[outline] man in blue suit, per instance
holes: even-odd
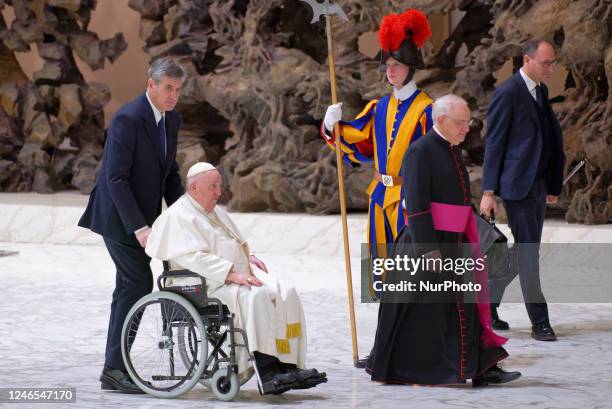
[[[175,109],[186,74],[180,65],[168,58],[162,58],[153,62],[149,69],[146,92],[120,108],[113,117],[109,126],[100,170],[86,209],[79,222],[79,226],[87,228],[103,236],[104,242],[116,268],[116,286],[113,292],[105,355],[105,364],[101,377],[102,389],[115,390],[126,393],[142,393],[127,374],[121,351],[121,332],[126,315],[137,300],[153,290],[153,278],[149,259],[144,250],[153,222],[161,212],[163,198],[170,207],[184,192],[178,172],[176,157],[178,131],[180,126],[180,118]]]
[[[509,225],[515,240],[518,272],[526,308],[532,324],[532,338],[543,341],[555,341],[556,336],[550,324],[546,301],[541,289],[539,273],[539,245],[542,233],[546,203],[555,203],[562,190],[563,167],[565,162],[561,129],[548,100],[548,89],[542,81],[549,80],[557,63],[555,48],[549,43],[539,38],[527,42],[523,48],[523,67],[509,79],[500,85],[493,95],[487,115],[488,130],[485,141],[485,156],[483,168],[481,213],[488,215],[496,211],[495,194],[502,198],[507,213]],[[507,280],[491,282],[492,325],[498,329],[509,329],[508,324],[497,316],[497,307],[503,295],[504,290],[514,277]]]

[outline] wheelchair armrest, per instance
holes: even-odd
[[[203,278],[202,276],[189,270],[166,270],[162,272],[162,276],[165,277],[171,277],[175,276],[186,277],[199,277]]]
[[[202,294],[205,300],[207,292],[206,281],[204,277],[200,275],[189,270],[164,270],[157,280],[157,285],[159,290],[162,291],[162,279],[165,285],[165,279],[169,278],[178,277],[182,278],[191,277],[196,278],[200,280],[202,285]]]

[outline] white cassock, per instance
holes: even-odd
[[[248,246],[242,238],[238,229],[224,210],[217,206],[210,212],[206,212],[189,194],[185,194],[158,217],[154,224],[146,246],[146,253],[153,258],[169,261],[173,269],[186,269],[206,277],[208,297],[217,298],[235,314],[234,325],[246,331],[250,350],[277,357],[281,362],[294,364],[303,369],[306,357],[306,326],[301,302],[294,288],[286,285],[249,262]],[[247,274],[251,271],[264,285],[250,289],[233,283],[225,284],[226,277],[232,268],[239,273]],[[236,348],[240,376],[250,376],[251,366],[245,348]],[[241,341],[238,335],[237,342]]]

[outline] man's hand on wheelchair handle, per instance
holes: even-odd
[[[231,270],[226,279],[226,283],[234,283],[239,285],[244,286],[250,289],[252,285],[253,286],[259,287],[264,284],[256,277],[252,275],[239,273],[233,270]]]
[[[144,248],[145,248],[149,237],[152,231],[152,229],[151,228],[147,226],[135,233],[135,235],[140,245]]]
[[[256,267],[265,272],[268,273],[267,267],[266,266],[264,262],[259,259],[254,255],[250,255],[250,263],[254,264]]]

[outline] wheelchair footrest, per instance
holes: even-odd
[[[261,391],[263,395],[270,394],[275,394],[273,395],[281,394],[292,388],[290,387],[298,381],[295,377],[289,374],[276,375],[272,380],[262,383],[261,387]]]

